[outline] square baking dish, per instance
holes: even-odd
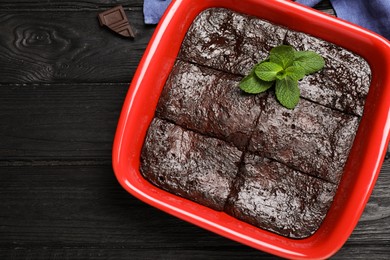
[[[205,0],[201,1],[181,0],[173,0],[157,28],[146,50],[132,81],[121,112],[113,147],[113,167],[119,183],[132,195],[151,205],[177,217],[221,235],[260,250],[286,258],[301,259],[319,259],[328,258],[340,249],[352,232],[362,213],[376,182],[386,151],[389,140],[390,122],[390,43],[383,38],[362,28],[290,1],[282,0],[244,0],[240,1],[228,0]],[[364,112],[337,191],[330,209],[319,229],[312,236],[302,239],[292,239],[261,229],[236,219],[223,212],[219,212],[159,189],[144,179],[139,170],[141,149],[150,123],[153,119],[157,103],[166,80],[171,71],[186,33],[196,16],[204,10],[213,7],[221,7],[260,18],[296,31],[303,32],[340,46],[361,56],[369,63],[372,73],[370,89],[366,100]]]

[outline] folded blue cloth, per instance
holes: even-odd
[[[330,0],[332,5],[335,10],[337,16],[340,18],[356,24],[378,33],[390,40],[390,0]],[[157,24],[171,0],[144,0],[144,22],[147,24]],[[296,2],[312,7],[322,1],[320,0],[297,0]]]
[[[144,11],[144,20],[145,24],[157,24],[162,16],[168,5],[170,4],[171,0],[144,0],[143,13]]]
[[[390,0],[330,0],[332,5],[335,10],[337,16],[340,18],[359,25],[380,34],[386,38],[390,40]],[[312,7],[322,1],[320,0],[297,0],[296,2],[307,5]]]

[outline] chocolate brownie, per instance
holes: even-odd
[[[161,118],[169,120],[181,126],[201,133],[207,135],[216,137],[232,143],[242,150],[246,147],[250,136],[255,126],[265,99],[266,94],[256,96],[243,93],[237,86],[242,78],[237,76],[186,62],[178,60],[174,66],[161,95],[157,109],[156,115]]]
[[[371,73],[369,65],[363,58],[352,53],[341,47],[303,33],[288,31],[285,42],[298,50],[311,50],[316,52],[323,56],[326,64],[320,72],[308,76],[301,80],[299,84],[301,91],[301,96],[320,104],[344,111],[344,112],[362,116],[365,100],[369,89],[371,77]]]
[[[239,219],[254,225],[279,234],[285,236],[296,238],[304,238],[314,233],[318,228],[324,218],[333,199],[337,186],[307,175],[301,173],[290,168],[283,164],[251,154],[246,154],[244,162],[245,162],[235,183],[225,208],[226,212]]]
[[[292,31],[260,19],[221,8],[212,8],[202,12],[194,21],[184,40],[176,62],[161,94],[155,118],[150,126],[142,151],[140,170],[144,177],[158,187],[216,210],[223,210],[241,220],[276,233],[293,238],[307,237],[315,232],[327,213],[343,172],[363,110],[371,76],[369,66],[362,58],[342,48],[305,34]],[[282,44],[289,44],[299,50],[313,50],[324,56],[326,64],[321,72],[308,76],[299,83],[302,98],[295,109],[289,110],[281,106],[276,100],[272,91],[258,95],[243,94],[238,87],[240,80],[260,61],[266,58],[272,48]]]
[[[292,110],[287,109],[281,106],[273,95],[270,95],[267,100],[265,108],[259,119],[258,123],[248,146],[248,150],[252,152],[257,152],[266,157],[271,158],[290,166],[303,172],[333,183],[338,183],[341,177],[344,165],[347,159],[359,121],[358,117],[340,112],[311,102],[302,98],[296,108]]]
[[[261,60],[266,59],[270,50],[274,47],[282,44],[286,33],[286,29],[262,20],[225,9],[219,8],[210,8],[199,14],[188,31],[179,54],[179,58],[220,70],[235,74],[245,75],[250,72],[253,66]]]
[[[309,35],[299,32],[295,32],[251,16],[241,14],[221,8],[211,8],[203,12],[195,19],[184,40],[178,58],[234,74],[247,75],[258,62],[267,58],[269,52],[273,47],[283,44],[291,45],[298,50],[309,50],[317,52],[325,58],[326,66],[322,71],[306,77],[300,82],[301,96],[317,103],[349,113],[361,116],[363,112],[364,103],[370,85],[371,73],[368,63],[361,57],[341,47]]]
[[[232,185],[238,171],[238,165],[241,158],[242,152],[222,141],[214,138],[206,137],[165,121],[155,118],[149,127],[148,134],[143,147],[141,159],[141,171],[144,177],[160,188],[214,209],[217,210],[223,210],[228,195]]]

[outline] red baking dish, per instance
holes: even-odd
[[[329,257],[341,248],[352,232],[362,213],[371,193],[381,168],[389,140],[390,120],[390,43],[383,38],[362,28],[290,1],[280,0],[204,0],[200,1],[182,0],[173,0],[157,28],[140,63],[129,89],[119,121],[113,148],[113,165],[116,176],[121,185],[132,195],[153,206],[182,219],[226,237],[263,251],[283,257],[297,259],[320,259]],[[153,117],[160,93],[171,70],[186,32],[196,16],[203,10],[212,7],[224,7],[242,13],[252,15],[295,30],[304,32],[341,46],[365,58],[370,65],[372,72],[372,79],[369,93],[366,101],[365,110],[338,189],[332,205],[320,228],[310,237],[302,239],[291,239],[263,230],[240,221],[224,213],[215,211],[157,188],[144,179],[139,170],[141,150],[148,127]]]

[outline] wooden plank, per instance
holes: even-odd
[[[211,233],[163,213],[141,202],[125,192],[118,184],[111,169],[111,147],[117,121],[124,97],[138,61],[155,27],[143,26],[141,0],[129,1],[92,0],[79,2],[24,0],[6,1],[0,0],[0,203],[0,259],[166,259],[240,259],[251,258],[272,259],[276,258]],[[387,259],[390,254],[389,206],[390,162],[386,160],[372,196],[360,221],[348,242],[333,259]],[[133,41],[121,38],[99,27],[96,18],[98,12],[116,3],[124,3],[129,20],[135,25],[140,37]],[[119,82],[119,84],[92,84],[96,82]]]
[[[390,253],[390,179],[390,160],[386,160],[383,164],[381,171],[373,191],[357,226],[354,231],[350,240],[357,243],[364,243],[375,237],[375,244],[385,244]]]
[[[206,259],[211,260],[218,260],[222,259],[231,260],[254,259],[269,260],[281,259],[274,256],[258,251],[248,249],[242,246],[231,246],[227,247],[220,247],[216,248],[208,247],[202,249],[200,248],[187,248],[183,249],[171,248],[146,248],[142,247],[138,248],[68,248],[64,249],[60,248],[47,248],[31,249],[19,248],[11,251],[9,250],[0,250],[0,257],[7,260],[18,259],[87,259],[104,260],[108,259],[121,260],[143,260],[147,259],[188,260],[202,260]]]
[[[104,160],[110,164],[112,143],[119,115],[128,87],[128,83],[112,84],[78,84],[41,85],[0,85],[0,141],[0,164],[12,165],[21,161],[29,162],[51,160],[56,164],[55,160],[63,161],[72,160],[92,160],[100,163]]]
[[[316,9],[331,15],[335,16],[336,14],[333,8],[332,7],[331,2],[328,0],[324,0],[322,1],[315,6],[313,7]]]
[[[73,1],[69,1],[53,0],[49,1],[33,0],[0,0],[0,9],[5,11],[23,9],[36,9],[49,10],[54,8],[67,9],[73,9],[77,10],[80,9],[105,8],[109,8],[114,6],[121,5],[126,8],[142,7],[144,0],[130,0],[132,1],[124,0],[114,0],[116,1],[108,0],[93,0]]]
[[[0,231],[0,255],[26,255],[32,253],[47,255],[54,253],[70,254],[76,252],[83,254],[114,251],[120,249],[118,257],[133,253],[140,257],[153,257],[155,253],[164,256],[169,252],[171,256],[184,257],[199,256],[215,258],[219,255],[232,255],[232,259],[243,257],[260,257],[264,254],[177,219],[147,205],[128,194],[118,184],[110,166],[39,166],[37,167],[0,167]],[[390,178],[388,174],[381,174],[375,189],[361,220],[343,249],[336,255],[336,259],[352,257],[356,259],[364,259],[370,256],[384,257],[389,255],[390,227],[388,223],[390,216],[390,192],[389,188]],[[383,169],[384,173],[390,171],[390,163],[386,162]]]
[[[0,247],[4,255],[19,256],[37,252],[48,256],[57,250],[65,254],[69,254],[73,251],[81,248],[80,252],[84,254],[89,252],[93,255],[95,249],[106,253],[113,250],[127,248],[122,253],[126,255],[133,254],[140,256],[148,254],[153,251],[161,254],[165,251],[183,251],[184,256],[187,250],[202,251],[213,251],[220,246],[229,252],[242,251],[255,256],[260,256],[265,254],[248,248],[177,219],[145,204],[128,194],[120,187],[115,178],[110,166],[87,167],[71,166],[65,167],[2,167],[0,178]],[[192,236],[196,236],[198,241],[193,241]],[[72,248],[69,251],[63,248]]]
[[[387,244],[377,244],[374,242],[371,244],[356,244],[348,243],[343,247],[342,247],[338,253],[334,255],[331,259],[347,259],[345,260],[354,259],[358,259],[365,260],[369,259],[378,260],[388,260],[390,255],[390,250],[389,241],[387,241]]]
[[[129,21],[136,31],[135,39],[124,38],[99,25],[97,17],[99,11],[64,11],[60,9],[56,11],[34,11],[0,12],[0,69],[0,83],[31,83],[102,82],[130,82],[134,71],[138,64],[155,27],[144,25],[142,12],[140,8],[126,11]]]

